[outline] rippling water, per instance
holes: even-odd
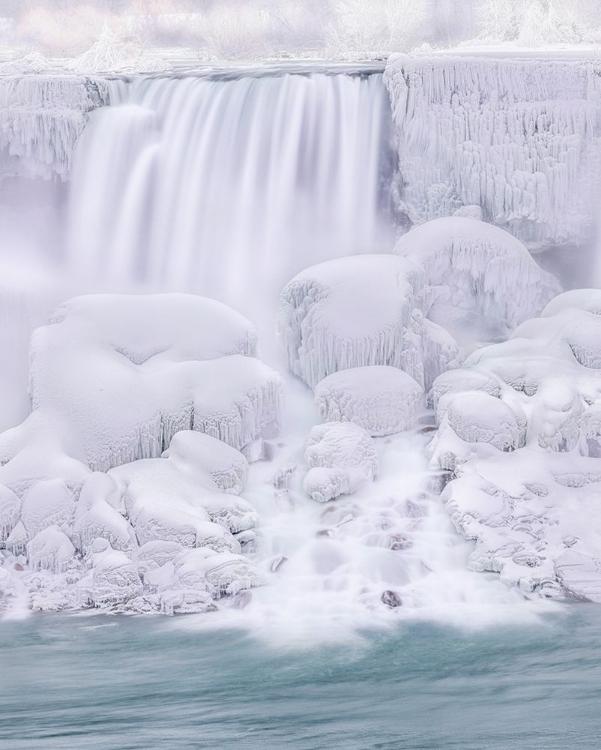
[[[576,606],[563,613],[549,615],[540,625],[516,628],[495,628],[473,633],[420,624],[408,626],[392,635],[366,635],[362,644],[301,650],[275,650],[239,632],[200,633],[180,626],[184,620],[90,616],[35,616],[22,621],[0,622],[0,747],[12,750],[62,750],[66,749],[143,750],[182,748],[294,750],[319,750],[326,748],[396,750],[402,748],[482,750],[599,748],[601,735],[601,611],[596,607]]]

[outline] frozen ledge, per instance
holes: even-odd
[[[466,50],[439,53],[402,54],[390,56],[384,76],[391,98],[404,188],[401,207],[415,224],[452,214],[462,206],[481,205],[485,219],[512,232],[522,240],[532,244],[580,243],[590,238],[596,209],[594,198],[601,157],[601,119],[600,114],[601,58],[598,50],[554,50],[547,52],[520,50]]]

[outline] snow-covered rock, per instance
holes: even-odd
[[[305,459],[309,469],[303,482],[303,489],[317,502],[326,502],[335,498],[342,494],[350,494],[366,481],[373,481],[379,470],[379,459],[374,441],[363,428],[352,422],[332,422],[316,426],[312,429],[306,442]]]
[[[457,334],[463,329],[469,333],[475,330],[489,339],[505,335],[522,322],[541,313],[546,304],[561,291],[558,280],[552,275],[540,269],[522,243],[506,231],[487,223],[468,217],[453,216],[430,221],[413,229],[401,237],[395,249],[397,255],[422,263],[425,279],[424,296],[427,301],[423,311],[427,318]]]
[[[315,389],[315,402],[321,417],[328,422],[353,422],[363,428],[373,436],[381,436],[403,431],[414,426],[422,410],[424,396],[422,387],[410,376],[397,368],[385,366],[371,366],[344,370],[334,373],[318,383]]]
[[[446,337],[437,329],[425,325],[421,305],[422,271],[413,261],[388,255],[359,255],[326,262],[305,270],[292,279],[282,291],[278,320],[279,335],[286,350],[290,369],[312,387],[329,375],[340,370],[375,365],[396,367],[406,372],[420,384],[428,386],[457,352],[451,336]]]
[[[468,538],[477,541],[470,563],[474,569],[496,571],[509,584],[543,596],[564,596],[601,602],[601,518],[599,511],[601,472],[601,323],[598,290],[580,290],[557,296],[539,317],[521,324],[508,341],[480,349],[468,357],[461,369],[442,375],[432,388],[440,426],[430,449],[434,466],[455,472],[442,494],[456,527]]]
[[[401,207],[415,224],[453,214],[460,206],[481,206],[486,220],[506,228],[522,240],[548,244],[589,241],[598,210],[596,193],[601,155],[601,119],[599,115],[601,84],[599,61],[589,56],[578,58],[544,53],[544,60],[535,55],[476,56],[465,54],[435,54],[393,55],[389,58],[384,78],[391,97],[404,188]]]

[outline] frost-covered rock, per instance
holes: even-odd
[[[57,177],[63,179],[69,176],[76,142],[84,128],[89,112],[108,103],[108,84],[101,79],[79,76],[51,75],[23,75],[21,71],[15,71],[13,75],[0,76],[0,174],[20,175],[50,179]]]
[[[556,277],[540,269],[521,242],[504,230],[473,218],[453,216],[430,221],[417,227],[401,237],[395,249],[396,254],[422,264],[425,278],[424,296],[427,301],[423,312],[429,319],[457,334],[463,329],[470,333],[474,329],[488,338],[506,334],[524,321],[541,313],[546,304],[562,290]]]
[[[342,494],[350,494],[366,481],[373,481],[379,470],[379,460],[375,444],[369,433],[354,423],[332,422],[316,426],[312,429],[306,442],[305,457],[309,469],[303,482],[303,489],[317,502],[326,502]]]
[[[551,244],[588,242],[598,211],[597,191],[601,146],[601,121],[599,114],[601,83],[599,62],[591,59],[544,55],[544,60],[535,56],[472,56],[465,54],[391,55],[384,78],[391,97],[397,134],[400,169],[404,183],[401,207],[415,224],[452,214],[463,206],[481,206],[485,219],[508,229],[522,240]]]
[[[334,373],[318,383],[315,389],[315,402],[322,419],[331,422],[353,422],[363,428],[373,436],[381,436],[403,431],[413,427],[417,421],[423,405],[423,389],[413,378],[397,368],[384,366],[371,366],[344,370]]]
[[[598,503],[601,474],[601,384],[600,379],[601,325],[598,290],[581,290],[560,295],[547,306],[542,316],[520,325],[509,341],[474,351],[459,370],[443,374],[433,387],[440,424],[431,448],[432,464],[455,472],[442,495],[458,529],[476,544],[470,563],[474,569],[496,571],[507,583],[540,595],[601,601],[601,526]]]
[[[27,556],[32,569],[43,569],[55,573],[60,573],[66,570],[73,558],[75,550],[70,540],[58,526],[54,525],[45,528],[37,533],[27,545]]]
[[[326,262],[303,271],[287,284],[281,295],[278,322],[279,334],[286,350],[290,369],[312,387],[332,373],[347,369],[375,365],[396,367],[406,372],[421,385],[430,383],[456,354],[456,347],[451,337],[441,336],[439,331],[425,325],[421,305],[422,271],[413,261],[388,255],[359,255]]]
[[[7,487],[0,485],[0,542],[6,540],[20,519],[21,509],[21,501],[14,492]]]

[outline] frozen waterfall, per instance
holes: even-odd
[[[169,78],[140,77],[110,83],[110,106],[94,112],[77,148],[71,193],[69,228],[70,265],[82,276],[113,282],[143,281],[154,287],[202,292],[244,309],[246,299],[268,291],[274,294],[295,272],[319,261],[353,253],[391,250],[392,234],[389,218],[390,186],[395,164],[390,138],[391,112],[381,73],[370,71],[337,74],[313,73],[284,73],[280,74]]]

